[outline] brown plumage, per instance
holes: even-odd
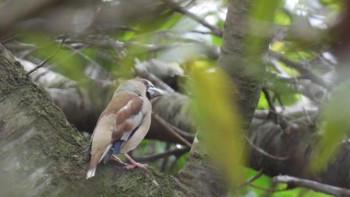
[[[93,133],[92,137],[91,158],[86,178],[94,177],[98,163],[102,160],[107,161],[111,158],[125,164],[127,169],[131,169],[137,167],[145,169],[147,165],[140,164],[134,161],[127,153],[136,148],[148,132],[150,126],[152,109],[150,101],[147,97],[153,98],[162,94],[162,91],[155,88],[152,83],[144,79],[132,79],[123,82],[115,92],[112,99],[106,108],[101,114]],[[128,158],[131,164],[127,164],[119,160],[120,159],[113,155],[115,153],[122,153]]]

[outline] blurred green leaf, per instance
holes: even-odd
[[[172,170],[168,173],[177,173],[185,164],[189,155],[189,153],[185,153],[185,154],[178,158],[176,162],[175,168],[173,169],[169,169]]]
[[[241,133],[242,131],[241,121],[236,108],[232,102],[232,94],[235,90],[234,86],[225,73],[218,68],[214,71],[205,69],[202,67],[199,67],[192,69],[191,74],[193,81],[193,91],[194,95],[193,104],[193,113],[201,131],[199,135],[203,136],[208,151],[211,157],[219,163],[231,184],[239,182],[243,176],[242,173],[243,155],[245,155],[245,151],[243,146]]]
[[[264,2],[266,1],[260,0],[256,0],[258,1],[253,1],[253,5],[251,7],[250,12],[250,16],[256,19],[262,20],[265,21],[271,21],[274,17],[277,10],[283,2],[282,0],[270,0],[269,3]]]
[[[159,28],[156,28],[162,30],[167,30],[175,26],[183,17],[183,15],[178,13],[173,13],[172,15],[167,18],[163,21],[159,23]]]
[[[284,10],[277,10],[274,20],[275,23],[279,25],[290,25],[291,23],[291,18],[289,14]]]
[[[344,8],[344,3],[343,1],[335,0],[319,0],[320,3],[333,9],[337,10],[341,10],[341,8]]]
[[[25,41],[33,44],[38,48],[35,50],[33,55],[39,58],[43,61],[49,58],[47,64],[51,64],[51,69],[71,79],[81,83],[81,84],[85,84],[87,78],[84,74],[84,70],[86,65],[86,61],[85,61],[77,55],[70,49],[64,47],[60,47],[61,43],[56,42],[46,35],[36,32],[29,32],[20,37]]]
[[[266,98],[263,93],[264,92],[261,92],[258,103],[257,108],[260,109],[265,109],[269,108],[268,102]]]
[[[122,35],[117,36],[117,39],[119,39],[123,41],[124,41],[128,40],[132,38],[136,35],[137,35],[135,31],[126,31],[121,34]]]
[[[214,35],[212,35],[211,38],[213,44],[217,46],[221,46],[222,42],[222,38]]]
[[[258,79],[262,79],[262,73],[264,73],[264,64],[263,66],[260,58],[261,54],[266,52],[266,48],[268,45],[268,40],[265,36],[269,34],[270,30],[274,23],[273,22],[276,12],[280,7],[280,6],[283,1],[279,0],[272,0],[267,3],[261,0],[256,1],[252,1],[251,9],[249,9],[249,17],[247,33],[244,38],[243,53],[245,57],[242,57],[246,64],[249,64],[246,71],[250,74],[255,76]]]
[[[350,82],[346,82],[339,85],[337,89],[332,96],[330,100],[325,107],[322,118],[321,133],[321,139],[317,147],[312,156],[311,163],[311,169],[317,171],[321,170],[328,162],[332,157],[336,155],[337,149],[344,138],[350,129],[350,121],[348,120],[350,116],[350,111],[346,106],[350,105]]]

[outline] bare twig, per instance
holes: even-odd
[[[274,176],[273,180],[278,183],[284,183],[296,185],[302,187],[304,187],[320,192],[336,196],[350,196],[350,190],[343,188],[338,187],[329,185],[322,183],[310,180],[298,178],[290,176],[283,175],[280,175],[275,177]]]
[[[330,88],[328,84],[321,78],[316,75],[309,69],[305,68],[306,67],[302,64],[291,60],[282,55],[271,50],[270,49],[269,54],[270,56],[283,63],[287,66],[295,69],[304,77],[309,79],[315,83],[316,83],[327,89],[329,89]]]
[[[261,168],[255,175],[249,178],[246,182],[247,183],[251,183],[262,176],[263,172],[263,171]]]
[[[48,57],[37,66],[31,70],[25,75],[28,76],[35,71],[42,67],[52,58],[58,53],[63,46],[64,42],[65,42],[66,36],[64,36],[61,42],[59,47]]]
[[[262,93],[263,92],[266,99],[268,103],[270,110],[276,112],[276,108],[275,107],[272,99],[269,93],[267,88],[265,87],[263,87],[262,89]]]
[[[211,30],[213,34],[219,37],[222,37],[223,33],[223,31],[217,27],[208,23],[208,22],[196,15],[190,12],[186,9],[182,7],[173,1],[171,0],[161,0],[165,3],[175,11],[183,14],[194,20]]]
[[[186,146],[190,147],[193,145],[183,137],[172,128],[171,124],[167,122],[167,121],[162,118],[157,114],[153,112],[152,113],[153,117],[163,126],[165,127],[167,131],[175,137],[177,138],[185,144]]]
[[[192,30],[188,32],[193,33],[195,33],[207,35],[208,34],[213,34],[213,32],[209,31],[202,31],[196,30]]]
[[[138,158],[132,157],[136,160],[134,161],[143,162],[149,162],[154,161],[159,159],[168,157],[173,155],[177,157],[178,157],[184,154],[190,150],[190,148],[186,147],[185,148],[177,149],[170,150],[162,153],[146,156],[140,157],[136,157]]]
[[[261,168],[257,173],[248,179],[243,183],[238,187],[240,187],[251,184],[251,183],[262,176],[263,172],[263,171]]]
[[[283,161],[288,159],[290,157],[288,156],[283,157],[275,156],[267,152],[261,148],[257,146],[247,137],[245,137],[250,146],[254,148],[257,151],[265,156],[266,156],[272,159],[279,160]]]
[[[261,187],[250,183],[249,186],[250,186],[257,189],[265,191],[270,193],[273,192],[280,192],[288,190],[287,188],[285,189],[274,189]]]
[[[169,123],[169,126],[182,136],[186,139],[192,141],[194,140],[195,136],[194,134],[184,131],[177,127]]]
[[[150,80],[154,85],[159,87],[163,90],[167,91],[169,93],[175,93],[175,92],[170,86],[163,82],[163,81],[153,74],[144,70],[145,69],[138,69],[137,65],[136,67],[135,65],[135,69],[138,75],[143,78]],[[143,63],[137,60],[136,59],[136,64],[144,66]]]
[[[163,161],[162,162],[160,171],[163,172],[164,172],[167,166],[169,161],[169,157],[164,157]],[[166,143],[165,151],[169,151],[169,150],[171,146],[172,145],[168,142],[169,143]]]

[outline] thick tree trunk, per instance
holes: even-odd
[[[250,125],[257,103],[260,93],[262,84],[262,80],[257,80],[257,72],[253,73],[249,72],[257,68],[252,68],[252,64],[245,64],[244,53],[242,49],[244,45],[245,34],[247,33],[248,15],[248,8],[251,4],[251,0],[235,1],[232,0],[228,2],[228,10],[225,22],[225,27],[223,37],[223,43],[221,47],[221,52],[219,60],[219,65],[229,76],[231,80],[235,82],[236,88],[232,88],[232,102],[238,105],[243,121],[244,129],[248,129]],[[183,168],[179,173],[179,179],[186,184],[187,187],[196,188],[200,191],[200,188],[207,188],[205,192],[214,196],[225,196],[227,189],[225,185],[224,177],[220,174],[220,170],[214,164],[210,164],[208,154],[203,146],[205,140],[211,140],[209,139],[198,138],[199,143],[194,143],[190,155],[192,156]],[[264,67],[258,68],[260,76],[264,71]],[[200,130],[196,135],[201,135]],[[206,194],[200,193],[201,197]],[[208,162],[203,164],[203,160]],[[196,173],[192,173],[190,172],[196,171]],[[242,137],[244,134],[242,130]],[[265,47],[267,48],[267,42]]]
[[[247,46],[247,39],[252,33],[249,27],[249,11],[252,3],[250,0],[236,1],[230,0],[228,6],[228,11],[224,26],[225,27],[224,31],[223,40],[219,62],[220,67],[223,68],[234,82],[236,86],[233,90],[235,94],[232,97],[233,102],[235,102],[240,109],[243,122],[245,129],[248,129],[250,124],[260,95],[262,84],[262,77],[265,72],[265,66],[262,62],[262,55],[267,52],[268,46],[267,40],[263,42],[261,46]],[[257,47],[254,50],[257,54],[250,54],[246,49],[249,47]],[[264,39],[264,33],[263,31],[260,39]],[[253,58],[248,55],[254,55]]]

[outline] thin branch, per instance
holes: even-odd
[[[184,131],[177,127],[169,123],[169,126],[182,136],[186,138],[185,139],[192,141],[194,140],[195,136],[194,134]]]
[[[172,128],[171,124],[167,122],[167,121],[162,118],[157,114],[153,112],[152,113],[153,117],[163,126],[164,126],[167,131],[175,137],[177,138],[185,144],[186,146],[191,147],[192,145],[192,144],[178,133]]]
[[[136,160],[134,161],[143,162],[151,162],[159,159],[168,157],[173,155],[177,157],[178,157],[184,154],[190,150],[190,148],[186,147],[185,148],[177,149],[170,150],[162,153],[147,156],[139,157],[132,157]]]
[[[290,157],[288,156],[283,157],[275,156],[267,152],[261,148],[257,146],[247,137],[245,137],[250,146],[254,148],[257,151],[263,155],[268,157],[272,159],[283,161],[287,160]]]
[[[202,31],[196,30],[192,30],[187,32],[194,33],[202,34],[206,35],[211,34],[215,34],[211,31]]]
[[[194,14],[176,3],[174,1],[170,0],[161,0],[165,3],[175,11],[183,14],[187,16],[197,22],[201,24],[209,29],[213,32],[213,34],[219,37],[222,37],[223,33],[223,31],[217,27],[208,23],[207,21]]]
[[[135,65],[135,70],[137,74],[138,75],[143,78],[150,80],[154,85],[159,87],[163,90],[167,91],[169,93],[175,93],[175,89],[174,91],[170,86],[165,83],[160,79],[152,73],[145,71],[147,70],[141,69],[140,69],[136,66]],[[143,67],[143,68],[147,67],[143,63],[136,59],[136,64]]]
[[[246,182],[247,183],[251,183],[262,176],[263,172],[263,171],[261,168],[255,175],[249,178]]]
[[[72,53],[67,57],[64,58],[68,58],[77,54],[78,55],[80,56],[87,61],[93,65],[98,67],[101,68],[102,66],[93,59],[91,58],[87,55],[81,51],[83,49],[77,49],[71,46],[72,45],[67,45],[67,49],[68,47],[71,51],[72,49]],[[83,48],[84,48],[88,46],[84,46]]]
[[[66,39],[66,36],[64,36],[61,42],[59,47],[48,57],[37,66],[31,70],[25,75],[28,76],[35,71],[42,67],[52,58],[58,53],[63,46],[64,43]]]
[[[303,76],[318,84],[327,89],[330,89],[329,85],[321,78],[316,75],[310,70],[308,69],[302,64],[291,60],[282,55],[271,50],[270,49],[269,54],[270,56],[275,59],[283,63],[287,66],[295,69]]]
[[[251,184],[251,183],[262,176],[263,172],[263,171],[261,168],[257,173],[248,179],[243,183],[240,185],[238,186],[240,187]]]
[[[273,192],[280,192],[284,191],[289,190],[288,188],[282,189],[274,189],[261,187],[250,183],[249,186],[250,186],[257,189],[265,191],[270,193]]]
[[[276,112],[276,107],[275,109],[274,103],[266,87],[264,87],[263,86],[262,91],[264,94],[266,100],[267,100],[270,110]]]
[[[268,118],[272,118],[275,123],[279,122],[278,121],[278,115],[276,111],[276,108],[274,104],[273,100],[270,95],[268,90],[265,86],[264,88],[263,86],[262,91],[264,95],[266,100],[267,100],[269,108],[269,111]]]
[[[163,172],[164,172],[167,166],[169,161],[169,157],[168,156],[164,158],[162,162],[160,171]],[[171,146],[171,145],[169,142],[167,143],[166,144],[165,150],[168,151],[169,151],[169,150]]]
[[[278,183],[284,183],[296,185],[298,186],[307,188],[320,192],[336,196],[350,196],[350,190],[322,183],[310,180],[298,178],[290,176],[283,175],[279,175],[279,176],[274,177],[273,180]]]

